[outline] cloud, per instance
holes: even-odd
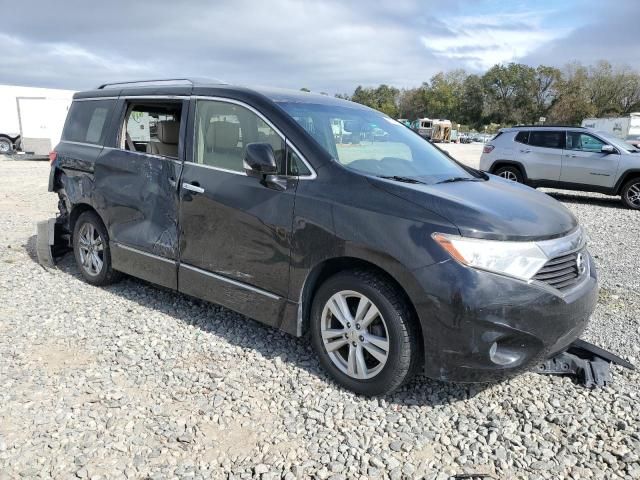
[[[508,62],[532,52],[538,45],[557,39],[568,33],[568,28],[550,27],[545,25],[544,20],[547,12],[536,12],[532,13],[498,13],[470,16],[456,16],[448,18],[447,25],[454,35],[439,35],[427,34],[422,36],[421,40],[426,48],[431,50],[438,56],[453,60],[457,60],[464,66],[473,70],[485,70],[497,63]]]
[[[528,54],[520,56],[522,61],[532,64],[545,64],[560,66],[576,61],[586,64],[594,64],[601,60],[606,60],[614,64],[631,66],[637,69],[640,64],[640,1],[636,0],[618,0],[606,2],[596,2],[589,10],[591,17],[590,21],[559,38],[547,42]]]
[[[358,85],[391,84],[400,87],[417,86],[439,71],[463,67],[479,71],[494,63],[535,55],[537,46],[553,44],[558,38],[571,36],[570,26],[548,21],[552,10],[538,6],[550,0],[532,0],[530,9],[522,0],[510,4],[511,13],[503,13],[504,3],[487,0],[480,2],[448,1],[446,11],[438,1],[399,0],[384,2],[329,0],[272,0],[266,3],[247,0],[135,1],[113,0],[109,2],[22,0],[11,5],[11,21],[4,22],[0,38],[0,82],[77,89],[88,89],[106,81],[160,77],[214,77],[238,84],[259,84],[293,88],[305,87],[326,92],[351,92]],[[551,50],[543,63],[564,59],[560,50]],[[582,46],[594,52],[601,48],[592,41]],[[607,45],[607,39],[602,36],[596,43]]]

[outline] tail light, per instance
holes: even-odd
[[[487,154],[492,152],[493,151],[495,147],[492,145],[485,145],[483,148],[483,153]]]
[[[57,157],[57,152],[53,151],[52,150],[49,154],[49,160],[50,164],[53,164]]]

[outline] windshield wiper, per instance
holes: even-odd
[[[480,179],[468,177],[453,177],[437,182],[437,184],[451,183],[469,181],[474,181],[472,182],[480,181]]]
[[[419,180],[411,177],[407,177],[394,175],[392,176],[379,176],[377,177],[390,180],[394,180],[400,182],[418,184],[425,184],[425,182]]]

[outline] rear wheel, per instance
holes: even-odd
[[[13,144],[10,139],[9,139],[5,137],[0,137],[0,154],[11,154],[13,151]]]
[[[119,273],[113,270],[111,264],[110,250],[108,240],[108,234],[101,220],[95,212],[88,211],[81,214],[76,221],[73,234],[73,249],[77,265],[82,275],[87,282],[98,286],[107,285],[119,279]]]
[[[633,209],[640,210],[640,177],[631,180],[624,185],[621,192],[622,200],[626,207]]]
[[[498,168],[495,172],[495,175],[499,176],[508,180],[513,181],[519,183],[523,183],[523,177],[522,173],[518,167],[512,166],[506,166]]]
[[[404,297],[383,277],[367,271],[350,271],[339,273],[327,280],[319,289],[314,299],[311,320],[311,333],[313,346],[325,370],[341,385],[357,393],[367,395],[380,395],[389,393],[411,378],[419,357],[418,337],[411,312]]]

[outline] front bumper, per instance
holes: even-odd
[[[503,276],[466,267],[451,259],[419,270],[415,273],[425,292],[424,297],[416,305],[424,339],[425,374],[434,379],[457,382],[484,382],[500,380],[532,367],[539,362],[563,350],[582,333],[596,305],[598,293],[597,277],[592,257],[587,254],[589,265],[588,274],[573,290],[565,294],[543,287]]]

